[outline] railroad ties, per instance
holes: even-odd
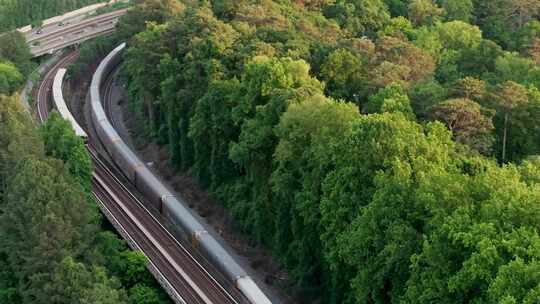
[[[67,66],[77,59],[78,53],[73,51],[63,57],[47,71],[37,91],[37,110],[39,119],[42,123],[48,117],[51,95],[59,113],[70,122],[77,135],[84,138],[89,137],[87,146],[94,164],[94,169],[92,183],[94,196],[103,212],[113,225],[126,240],[132,249],[142,251],[149,259],[148,269],[152,272],[164,289],[177,304],[195,303],[214,304],[241,303],[271,303],[260,289],[235,261],[192,215],[184,203],[167,189],[123,142],[109,121],[101,103],[101,85],[104,77],[121,59],[119,55],[125,45],[121,45],[103,61],[93,78],[90,88],[92,121],[88,123],[88,127],[97,127],[91,131],[80,126],[69,110],[63,97],[62,90]],[[157,207],[162,216],[168,216],[174,224],[174,229],[191,236],[191,240],[196,242],[203,255],[198,252],[193,252],[194,248],[188,243],[184,245],[167,230],[149,209]],[[116,164],[112,164],[96,151],[100,150],[91,143],[100,142]],[[141,200],[139,195],[132,192],[134,184],[148,199]],[[90,139],[96,132],[99,138]],[[126,184],[127,177],[133,184]]]

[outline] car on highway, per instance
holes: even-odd
[[[37,34],[41,34],[43,32],[43,28],[42,30],[41,28],[37,30],[36,33]]]

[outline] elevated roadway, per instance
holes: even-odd
[[[99,10],[116,4],[122,2],[126,3],[131,0],[112,0],[104,2],[89,5],[78,9],[73,11],[67,12],[61,15],[55,16],[42,21],[42,26],[48,26],[52,24],[56,24],[62,22],[74,22],[78,20],[81,20],[90,15],[97,12]],[[26,33],[32,31],[33,29],[32,25],[27,25],[16,29],[22,33]]]
[[[56,23],[37,29],[32,30],[24,33],[26,40],[29,45],[31,53],[34,57],[38,57],[48,53],[52,53],[63,48],[80,43],[93,38],[111,33],[115,30],[116,24],[119,18],[126,13],[127,9],[120,10],[86,19],[63,23]]]

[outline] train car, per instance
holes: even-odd
[[[98,136],[104,145],[106,150],[124,174],[136,187],[173,225],[178,232],[189,237],[207,258],[234,283],[241,292],[254,304],[271,304],[269,300],[251,278],[247,275],[245,271],[229,254],[192,214],[185,202],[170,192],[167,188],[144,164],[121,139],[107,117],[102,105],[100,87],[106,76],[121,60],[121,53],[125,47],[125,42],[112,51],[99,65],[92,79],[90,90],[92,117],[93,122],[97,130]]]
[[[117,165],[121,170],[128,178],[131,182],[135,184],[138,176],[138,171],[145,167],[143,163],[120,138],[116,132],[116,136],[119,138],[110,146],[109,152]]]
[[[54,105],[56,109],[60,114],[63,118],[69,121],[76,135],[82,138],[86,142],[88,138],[87,134],[74,118],[66,104],[63,95],[63,84],[64,80],[67,70],[62,68],[58,70],[55,76],[53,84],[53,99]]]
[[[247,274],[243,268],[239,265],[235,261],[216,240],[213,236],[205,231],[194,236],[197,238],[198,243],[201,248],[203,252],[207,252],[209,260],[221,271],[229,276],[229,280],[230,279],[234,282],[241,277],[246,277]]]
[[[246,276],[239,278],[235,281],[238,289],[242,291],[242,292],[248,299],[251,303],[262,304],[271,304],[270,300],[266,296],[252,279],[250,276]]]
[[[137,172],[136,178],[134,183],[137,189],[138,189],[142,192],[155,208],[161,211],[163,210],[163,201],[164,197],[169,197],[173,196],[171,192],[163,185],[147,167],[143,165]]]
[[[206,233],[206,231],[202,225],[195,219],[191,213],[176,197],[171,195],[172,196],[163,196],[162,199],[163,204],[162,211],[164,216],[169,219],[182,234],[186,234],[188,237],[193,238],[196,234]]]

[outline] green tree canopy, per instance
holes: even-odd
[[[492,132],[495,129],[492,121],[493,113],[484,108],[474,101],[467,99],[450,99],[439,104],[432,109],[432,117],[445,123],[452,133],[456,141],[467,145],[476,150],[487,154],[490,152],[494,139]]]
[[[10,95],[11,94],[21,87],[24,79],[23,75],[19,71],[15,66],[10,63],[6,62],[4,63],[0,62],[0,94]]]
[[[64,161],[68,170],[72,176],[84,189],[89,191],[91,188],[90,184],[92,172],[92,164],[84,143],[83,139],[76,135],[69,121],[63,119],[57,112],[53,112],[41,128],[42,135],[45,142],[45,151],[47,155]]]

